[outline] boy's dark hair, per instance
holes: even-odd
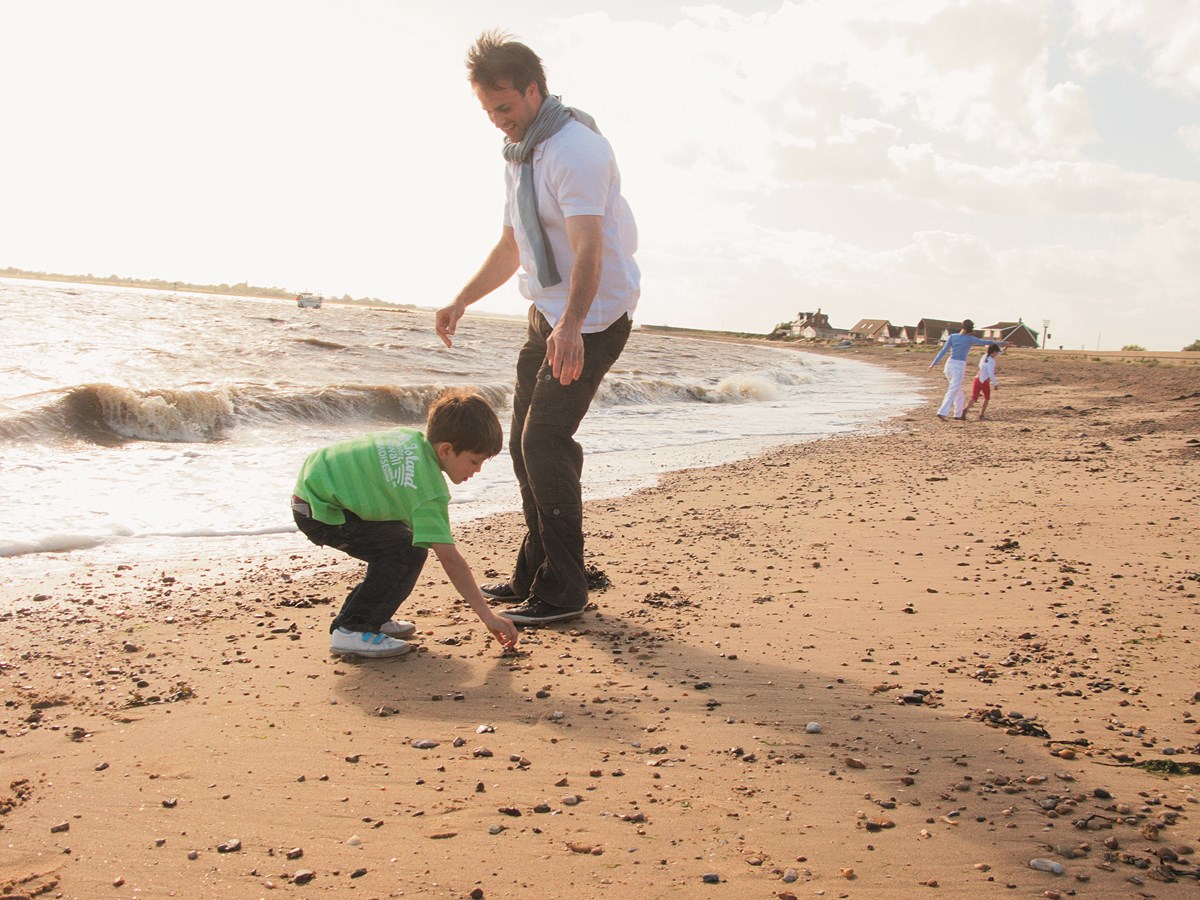
[[[470,82],[490,90],[500,90],[507,84],[523,94],[530,83],[536,83],[542,99],[548,96],[546,78],[541,59],[527,46],[512,39],[511,35],[497,29],[492,29],[482,33],[468,52],[466,62]]]
[[[987,355],[991,355],[999,353],[1001,349],[1000,345],[996,343],[990,343],[987,348]]]
[[[435,445],[447,441],[457,453],[473,452],[482,454],[490,458],[498,454],[503,446],[503,432],[497,416],[486,400],[477,393],[466,389],[452,388],[442,391],[429,408],[425,431],[428,441]]]
[[[962,323],[962,329],[968,333],[972,332],[974,329],[974,325],[973,321],[969,319],[965,319]]]

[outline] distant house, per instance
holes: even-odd
[[[827,315],[819,309],[815,312],[800,312],[792,323],[791,332],[793,336],[811,339],[837,339],[846,337],[848,333],[846,329],[833,328],[829,323]]]
[[[1010,347],[1039,348],[1039,339],[1037,333],[1019,319],[1017,322],[998,322],[982,329],[982,337],[989,340],[997,341],[1007,341]]]
[[[886,342],[890,339],[892,326],[887,320],[871,319],[863,319],[850,329],[850,335],[852,339],[864,341]]]
[[[916,342],[916,326],[899,326],[899,334],[897,338],[897,343],[912,343]]]
[[[948,334],[958,333],[962,326],[962,320],[954,321],[929,318],[921,318],[915,327],[915,335],[914,342],[926,344],[939,344],[943,342]]]

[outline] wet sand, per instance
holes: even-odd
[[[929,403],[876,434],[831,438],[720,467],[668,475],[656,488],[588,507],[589,561],[611,581],[582,620],[525,632],[519,656],[502,655],[432,561],[401,614],[419,624],[418,650],[398,660],[354,663],[329,658],[327,626],[360,565],[295,537],[293,553],[179,564],[134,564],[0,586],[0,897],[412,897],[841,897],[988,896],[1195,897],[1200,884],[1200,546],[1200,368],[1189,355],[1157,364],[1015,351],[1004,355],[987,421],[942,423],[932,414],[945,382],[928,372]],[[504,575],[520,533],[516,514],[459,529],[459,545],[479,576]],[[930,353],[855,349],[850,356],[923,374]]]

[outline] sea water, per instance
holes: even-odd
[[[433,333],[433,311],[326,304],[320,309],[299,309],[296,302],[0,278],[0,485],[0,567],[84,566],[138,558],[205,557],[262,547],[276,534],[281,547],[296,539],[288,503],[296,472],[311,449],[368,431],[422,423],[428,404],[444,386],[472,386],[491,400],[507,430],[516,356],[527,328],[523,319],[467,312],[450,349]],[[584,498],[613,497],[650,484],[664,471],[718,464],[789,444],[876,425],[920,402],[918,382],[880,367],[763,344],[708,340],[635,329],[622,356],[608,376],[576,437],[585,449]],[[451,488],[455,523],[520,506],[507,449],[469,482]]]

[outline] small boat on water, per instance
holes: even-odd
[[[323,301],[322,295],[306,292],[299,294],[296,298],[298,308],[313,308],[317,309],[321,308]]]

